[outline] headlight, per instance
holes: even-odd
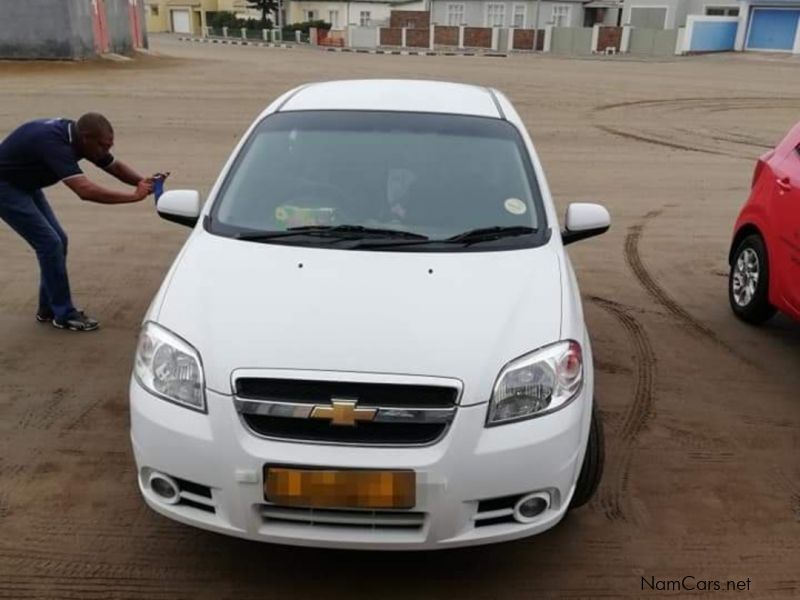
[[[134,374],[139,383],[146,389],[164,399],[201,412],[206,412],[203,371],[199,354],[191,345],[166,329],[152,322],[147,322],[143,327],[139,338],[135,360]]]
[[[569,403],[580,391],[583,381],[583,366],[581,345],[574,341],[564,341],[538,350],[514,360],[502,369],[495,384],[489,407],[487,426],[497,425],[530,418],[555,411]]]

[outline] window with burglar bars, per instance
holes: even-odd
[[[459,26],[464,24],[464,19],[465,7],[463,3],[449,3],[447,6],[447,25],[452,26]]]
[[[526,12],[526,6],[523,4],[515,4],[514,8],[512,26],[515,28],[525,28]]]
[[[371,11],[360,11],[360,26],[365,27],[371,24]]]
[[[493,3],[489,3],[487,5],[487,9],[486,27],[504,27],[505,23],[505,4]]]
[[[552,19],[554,27],[568,27],[570,22],[570,15],[571,7],[567,5],[554,5],[552,11]]]

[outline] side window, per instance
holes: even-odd
[[[726,7],[706,7],[705,12],[706,16],[714,16],[737,17],[739,14],[739,7]]]

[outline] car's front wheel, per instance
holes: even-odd
[[[576,484],[576,488],[569,506],[570,511],[587,503],[592,497],[596,491],[601,479],[604,465],[604,434],[602,424],[602,419],[596,404],[594,402],[588,441],[580,473]]]
[[[729,301],[735,315],[743,321],[753,324],[760,324],[774,316],[776,310],[769,302],[768,294],[769,288],[769,265],[765,246],[760,234],[751,234],[744,238],[735,249],[731,266],[729,278]]]

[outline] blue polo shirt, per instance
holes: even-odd
[[[76,129],[75,122],[67,119],[49,119],[29,122],[19,127],[0,143],[0,181],[4,181],[21,190],[32,191],[47,187],[65,179],[83,174],[78,162],[84,158],[76,147]],[[115,161],[110,153],[94,164],[104,170]]]

